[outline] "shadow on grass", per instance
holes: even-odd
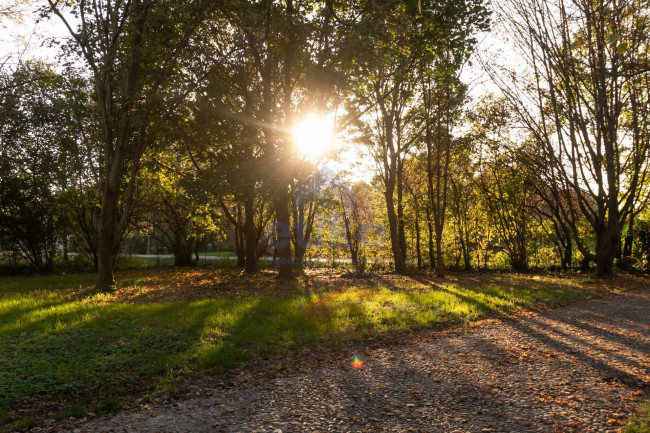
[[[177,377],[197,368],[211,368],[217,371],[224,371],[248,360],[285,353],[303,344],[349,340],[385,332],[399,331],[459,320],[470,320],[490,315],[500,316],[535,303],[562,303],[592,296],[591,292],[581,291],[566,284],[529,281],[533,287],[491,282],[487,285],[473,285],[451,279],[441,282],[427,277],[415,276],[401,283],[387,279],[312,294],[303,290],[299,282],[288,284],[265,278],[260,283],[283,296],[229,297],[179,302],[151,303],[123,303],[117,298],[107,301],[97,294],[81,299],[52,298],[51,304],[21,306],[19,301],[2,311],[5,327],[0,326],[0,406],[12,407],[41,398],[88,403],[106,396],[127,394],[155,388],[172,389]]]
[[[271,355],[288,350],[299,344],[317,340],[318,332],[304,313],[309,300],[303,297],[278,300],[270,298],[228,299],[210,300],[181,303],[149,304],[96,304],[80,302],[51,304],[49,309],[32,311],[33,317],[29,317],[29,309],[23,310],[23,327],[0,330],[0,363],[2,367],[0,385],[0,407],[14,408],[39,396],[57,397],[86,403],[104,396],[125,394],[169,384],[177,376],[198,367],[222,371],[263,354]]]

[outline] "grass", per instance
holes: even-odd
[[[650,401],[640,405],[638,409],[636,414],[632,417],[626,426],[622,429],[621,433],[650,433]]]
[[[208,256],[229,257],[236,257],[236,253],[235,252],[221,251],[219,252],[203,252],[199,253],[200,258],[201,257]]]
[[[55,420],[60,421],[66,419],[70,417],[77,418],[81,418],[87,415],[87,413],[84,407],[76,404],[74,404],[64,408],[63,410],[56,412],[53,416]]]
[[[118,274],[119,290],[110,294],[93,293],[93,274],[0,278],[0,423],[17,429],[35,421],[17,415],[16,408],[34,406],[46,399],[59,407],[56,417],[82,416],[88,411],[99,413],[119,407],[121,397],[151,391],[172,393],[178,379],[207,368],[221,372],[253,359],[278,356],[305,344],[336,344],[343,341],[449,323],[474,321],[489,315],[513,313],[525,308],[542,305],[559,305],[599,296],[606,288],[593,283],[583,285],[578,278],[500,274],[451,278],[441,282],[423,275],[410,277],[379,276],[369,280],[348,280],[325,275],[310,276],[292,285],[280,285],[269,273],[251,278],[227,270],[163,270],[129,271]]]

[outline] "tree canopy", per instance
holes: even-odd
[[[67,31],[68,38],[50,48],[57,51],[57,61],[26,59],[0,69],[0,252],[6,261],[26,260],[39,273],[70,265],[71,253],[97,272],[97,288],[111,291],[116,260],[125,253],[172,253],[177,266],[196,266],[202,252],[231,251],[237,265],[252,274],[270,262],[282,280],[290,280],[309,263],[349,263],[360,273],[375,265],[402,273],[429,269],[441,278],[449,268],[577,268],[603,276],[650,266],[648,248],[650,180],[650,16],[642,0],[604,1],[509,0],[490,6],[482,0],[272,0],[244,1],[80,0],[29,2],[39,14]],[[480,41],[497,34],[505,36],[515,63],[498,62]],[[481,73],[490,90],[479,93],[467,70]],[[14,1],[0,13],[14,20],[25,11]]]

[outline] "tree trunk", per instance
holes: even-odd
[[[399,243],[402,260],[406,264],[407,252],[407,248],[405,232],[405,228],[403,204],[403,164],[400,156],[398,154],[397,167],[397,177],[396,181],[397,197],[397,213],[398,229]]]
[[[245,249],[244,244],[244,236],[241,229],[239,227],[235,227],[235,254],[237,257],[237,268],[243,268],[246,264],[246,255],[244,249]]]
[[[395,272],[399,274],[405,273],[406,269],[399,243],[398,220],[395,210],[393,197],[394,185],[386,185],[386,190],[385,197],[387,206],[387,210],[392,251],[395,265]]]
[[[192,266],[196,263],[192,259],[193,251],[190,245],[181,241],[176,247],[174,253],[174,265],[180,267],[185,267]]]
[[[610,220],[605,229],[597,234],[597,248],[595,261],[596,263],[596,275],[599,277],[610,277],[614,276],[613,263],[617,248],[620,241],[620,230],[617,230],[617,221]]]
[[[572,265],[572,254],[573,250],[571,238],[569,237],[566,241],[566,243],[564,249],[564,253],[562,259],[562,269],[566,271],[570,269]]]
[[[110,292],[115,288],[114,273],[114,258],[116,246],[117,209],[119,194],[119,185],[116,187],[110,187],[110,174],[103,192],[99,223],[97,240],[98,246],[98,268],[96,284],[97,291]]]
[[[244,268],[246,259],[245,250],[245,238],[244,231],[241,224],[242,216],[242,212],[241,207],[238,203],[235,208],[235,216],[234,214],[235,222],[234,226],[235,244],[235,248],[237,259],[237,268]]]
[[[527,255],[525,249],[518,248],[514,253],[513,257],[511,259],[511,264],[514,271],[520,272],[524,272],[529,270]]]
[[[300,274],[304,273],[304,260],[306,249],[299,245],[295,245],[294,248],[294,266],[296,269]]]
[[[484,252],[484,261],[483,266],[486,271],[488,268],[489,253],[490,239],[490,224],[488,223],[487,225],[486,244]]]
[[[237,260],[236,266],[239,268],[244,268],[246,260],[245,249],[245,244],[244,235],[239,227],[240,226],[235,226],[234,230],[235,244],[235,249]]]
[[[634,238],[634,219],[635,217],[633,213],[630,217],[630,220],[628,224],[626,236],[624,240],[623,253],[623,257],[630,257],[632,254],[632,250]]]
[[[444,277],[444,260],[442,250],[442,227],[437,227],[436,230],[436,276],[440,278]]]
[[[421,242],[421,234],[419,218],[419,214],[416,208],[415,215],[415,221],[416,243],[417,266],[418,270],[422,270],[422,265]]]
[[[431,218],[431,212],[428,206],[424,209],[426,209],[427,222],[428,236],[428,246],[429,266],[431,270],[435,270],[434,249],[434,243],[433,226]]]
[[[279,260],[279,268],[278,279],[286,281],[291,281],[294,277],[293,275],[292,256],[290,218],[288,191],[283,189],[277,195],[275,204],[276,208],[276,246],[277,256]]]
[[[614,249],[611,249],[611,251],[600,251],[596,256],[596,274],[598,277],[602,277],[606,278],[614,275],[613,268],[613,257]]]
[[[244,204],[245,210],[244,232],[245,244],[245,273],[254,273],[258,271],[257,244],[257,233],[254,220],[254,203],[252,198],[247,198]]]

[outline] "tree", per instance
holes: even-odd
[[[422,213],[426,206],[427,185],[426,178],[426,170],[421,157],[413,157],[406,161],[405,166],[403,181],[406,191],[410,197],[413,222],[413,226],[415,233],[415,246],[417,265],[418,270],[422,270],[424,266],[422,250],[422,228],[421,224],[422,220]]]
[[[9,239],[13,247],[38,271],[52,271],[58,244],[63,245],[64,258],[67,259],[68,235],[64,198],[69,186],[68,179],[73,176],[74,163],[80,156],[77,152],[78,131],[69,119],[80,114],[74,110],[74,105],[84,100],[83,88],[79,88],[80,82],[70,70],[68,79],[54,73],[45,65],[38,63],[21,64],[13,73],[6,73],[0,79],[6,90],[0,94],[1,105],[0,114],[0,205],[0,229]]]
[[[98,223],[98,266],[97,289],[109,290],[114,286],[113,259],[133,209],[141,158],[155,138],[159,124],[194,89],[195,83],[203,77],[205,65],[196,57],[188,56],[188,48],[196,42],[197,30],[214,9],[217,3],[197,0],[189,2],[142,0],[118,0],[102,2],[81,1],[72,3],[56,0],[48,0],[48,7],[43,10],[44,15],[56,15],[67,28],[71,36],[69,51],[80,55],[85,62],[93,79],[97,108],[101,121],[101,154],[100,201],[101,205]]]
[[[251,100],[250,116],[246,120],[256,125],[261,133],[261,156],[265,168],[264,185],[274,198],[275,216],[275,247],[279,260],[279,278],[286,280],[292,279],[291,188],[296,179],[296,151],[290,131],[301,115],[314,106],[314,100],[319,97],[321,106],[331,96],[340,76],[335,73],[339,59],[334,41],[345,36],[345,25],[336,28],[332,22],[336,14],[346,15],[344,11],[334,9],[334,2],[312,1],[299,2],[292,0],[281,1],[264,0],[259,2],[247,2],[235,3],[227,10],[227,17],[232,26],[241,36],[241,44],[246,48],[242,55],[242,60],[252,67],[252,85],[257,91],[257,99]],[[344,8],[348,3],[342,3],[337,7]]]
[[[604,0],[532,1],[511,0],[501,4],[499,10],[530,74],[530,80],[510,70],[506,77],[498,78],[493,68],[493,74],[523,124],[536,139],[544,161],[555,169],[567,202],[575,200],[584,218],[589,222],[596,237],[595,261],[598,276],[612,276],[613,261],[620,248],[621,231],[625,221],[631,218],[640,199],[639,195],[648,176],[648,156],[650,141],[647,131],[650,102],[648,95],[648,51],[645,47],[648,39],[648,10],[644,1],[632,0],[613,2]]]
[[[349,99],[347,109],[357,117],[356,123],[364,136],[365,140],[378,167],[384,190],[384,196],[389,227],[389,234],[395,270],[398,274],[406,272],[405,255],[405,244],[402,224],[399,217],[401,213],[401,189],[397,188],[399,180],[401,184],[402,160],[410,147],[403,141],[405,130],[412,126],[408,122],[404,124],[403,119],[409,106],[413,101],[413,85],[411,72],[421,48],[414,41],[411,33],[415,12],[410,5],[381,2],[369,6],[364,12],[367,24],[360,29],[358,36],[358,46],[367,46],[368,50],[364,51],[354,63],[355,68],[354,76],[357,80],[353,89],[353,97]],[[395,200],[396,188],[399,194],[397,210]]]
[[[293,222],[291,231],[294,250],[294,265],[300,272],[304,272],[304,259],[306,251],[311,240],[314,229],[315,219],[319,211],[322,199],[318,195],[327,182],[331,181],[326,171],[314,171],[312,174],[299,184],[292,186],[293,195],[291,205]],[[308,171],[312,172],[313,168],[309,167]]]
[[[369,186],[363,182],[359,182],[352,184],[345,182],[337,182],[335,186],[338,197],[337,201],[344,226],[346,244],[352,264],[358,272],[364,272],[366,264],[365,248],[367,233],[372,220],[371,192]]]
[[[435,262],[432,247],[429,252],[431,268],[436,270],[436,274],[439,278],[444,276],[444,260],[442,248],[442,240],[448,200],[450,177],[450,163],[455,150],[455,141],[452,130],[459,117],[466,89],[460,82],[458,76],[460,65],[449,62],[450,56],[447,52],[442,60],[433,65],[426,65],[421,77],[422,107],[425,120],[424,137],[426,156],[427,187],[428,201],[427,205],[433,224],[435,236]]]
[[[245,35],[233,32],[230,39],[220,37],[217,49],[222,51],[221,57],[228,57],[227,67],[210,74],[198,91],[196,101],[189,106],[188,134],[182,140],[185,151],[192,159],[206,189],[222,209],[227,219],[234,227],[239,265],[245,268],[246,273],[255,273],[258,269],[258,258],[266,249],[264,230],[272,217],[272,198],[269,193],[269,188],[265,187],[267,168],[263,152],[263,137],[259,126],[255,120],[262,93],[251,54],[243,49],[234,49],[230,47],[245,47],[247,43]]]
[[[142,198],[143,204],[140,214],[144,222],[151,224],[159,235],[158,239],[174,253],[174,266],[192,266],[196,264],[193,254],[198,258],[198,248],[209,232],[215,232],[216,206],[211,206],[204,188],[197,177],[195,168],[189,159],[170,151],[147,158],[151,161],[150,166],[141,172],[149,187],[146,192],[148,197]]]
[[[532,197],[528,171],[523,166],[519,165],[513,155],[522,146],[515,144],[516,137],[512,134],[513,114],[501,101],[488,96],[481,101],[472,116],[474,120],[474,139],[479,141],[478,154],[479,183],[481,194],[489,212],[489,219],[495,227],[500,239],[505,245],[512,268],[518,271],[528,270],[528,252],[527,245],[530,229],[531,215],[529,206]]]
[[[359,118],[360,129],[366,133],[366,140],[377,163],[383,184],[395,270],[399,273],[406,271],[403,225],[401,212],[403,161],[415,142],[422,129],[427,129],[429,118],[443,115],[430,110],[418,117],[413,109],[421,102],[422,90],[417,88],[423,70],[430,74],[437,60],[448,58],[447,66],[458,65],[470,52],[475,43],[473,34],[476,29],[486,28],[489,16],[482,2],[470,0],[459,2],[410,1],[399,3],[385,1],[368,4],[363,16],[367,22],[360,30],[356,46],[369,47],[358,54],[354,62],[353,76],[357,79],[348,106]],[[441,217],[439,227],[443,226]]]
[[[475,177],[476,171],[476,164],[473,160],[475,151],[474,142],[470,136],[459,140],[460,145],[451,162],[452,172],[450,176],[450,209],[460,250],[465,270],[471,270],[471,259],[473,240],[477,234],[477,221],[482,210],[478,204],[480,201],[478,191],[480,187]]]

